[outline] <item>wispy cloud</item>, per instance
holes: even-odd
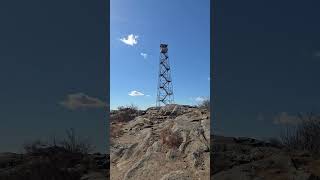
[[[141,57],[142,55],[144,59],[147,59],[148,54],[144,53],[140,53]]]
[[[320,57],[320,51],[318,51],[314,53],[314,57]]]
[[[210,77],[208,77],[209,82],[210,81]]]
[[[132,46],[138,43],[137,38],[138,40],[138,36],[136,35],[131,34],[126,37],[120,38],[121,41],[126,44]]]
[[[196,104],[200,104],[204,101],[206,100],[210,100],[210,97],[203,96],[200,96],[196,97],[189,97],[188,99],[190,104],[195,105]]]
[[[132,91],[127,95],[132,96],[144,96],[144,94],[138,91],[134,90]]]
[[[151,95],[146,95],[146,97],[151,97]]]
[[[97,98],[91,97],[83,93],[76,93],[72,94],[69,94],[64,101],[60,102],[60,105],[64,106],[66,108],[74,110],[79,109],[96,108],[100,108],[107,107],[106,103],[105,103],[101,100]]]
[[[202,102],[206,100],[210,100],[209,99],[208,97],[200,96],[198,97],[197,98],[196,96],[195,101],[200,102]]]
[[[282,112],[280,113],[274,117],[273,123],[279,125],[295,125],[299,123],[300,122],[301,122],[300,118],[296,116],[290,115],[286,112]]]

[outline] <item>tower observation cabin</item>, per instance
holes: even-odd
[[[168,51],[168,47],[167,46],[169,45],[165,44],[160,44],[160,52],[163,53],[167,53]]]

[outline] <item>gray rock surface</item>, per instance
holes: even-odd
[[[133,180],[138,179],[145,180],[149,179],[152,180],[156,179],[167,180],[185,180],[190,179],[210,180],[210,143],[210,113],[205,109],[200,109],[196,107],[172,104],[159,108],[150,108],[145,111],[144,115],[138,116],[132,120],[123,125],[121,131],[124,133],[119,137],[112,137],[111,158],[110,171],[111,179],[118,180]]]
[[[286,150],[278,144],[274,144],[250,138],[232,138],[220,136],[211,136],[211,158],[211,180],[231,180],[235,179],[244,180],[270,180],[268,179],[277,180],[315,180],[320,179],[320,157],[310,155],[310,154],[302,152],[290,152]]]

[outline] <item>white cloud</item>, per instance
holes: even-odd
[[[147,59],[147,56],[149,56],[145,53],[141,53],[139,54],[145,58],[143,59]]]
[[[152,95],[146,95],[146,97],[150,97]]]
[[[144,96],[144,94],[138,91],[134,90],[132,91],[127,95],[132,96]]]
[[[59,103],[61,104],[61,105],[69,109],[76,110],[74,109],[79,109],[96,108],[100,108],[107,107],[107,104],[105,103],[101,100],[97,98],[91,97],[83,93],[73,93],[75,94],[71,94],[67,95],[67,99]]]
[[[134,45],[138,43],[137,38],[138,40],[138,36],[136,35],[131,34],[126,37],[120,38],[121,41],[126,44],[129,45],[133,46]]]

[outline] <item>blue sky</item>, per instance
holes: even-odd
[[[214,112],[216,116],[212,123],[213,131],[232,136],[243,136],[262,137],[279,136],[284,127],[294,125],[297,121],[296,114],[300,112],[310,112],[319,113],[320,105],[320,80],[320,52],[320,25],[318,21],[320,13],[319,9],[320,1],[292,1],[288,0],[278,1],[263,0],[257,1],[245,0],[241,1],[235,0],[228,1],[218,0],[214,4],[215,15],[214,20],[214,66],[212,70],[215,75],[214,83],[215,87]]]
[[[106,1],[68,0],[69,1],[59,0],[51,1],[34,0],[30,1],[4,1],[0,7],[0,20],[1,24],[0,33],[0,80],[1,84],[0,103],[0,140],[1,144],[0,151],[22,151],[23,144],[37,139],[50,140],[55,136],[59,138],[65,137],[65,130],[72,127],[80,137],[89,139],[96,148],[95,151],[106,152],[108,140],[107,135],[108,126],[105,105],[107,93],[107,74],[106,70],[107,60],[107,27],[108,13],[106,9]]]
[[[169,52],[169,59],[172,70],[173,87],[175,96],[175,102],[181,104],[197,104],[199,100],[204,97],[209,97],[210,91],[210,1],[208,0],[195,1],[191,0],[178,0],[172,1],[168,0],[160,1],[140,0],[142,1],[118,0],[111,0],[110,50],[110,105],[111,109],[115,109],[121,105],[127,105],[134,104],[143,109],[155,105],[157,89],[159,54],[159,48],[160,42],[168,44]],[[141,92],[140,96],[132,96],[128,95],[133,91]]]

